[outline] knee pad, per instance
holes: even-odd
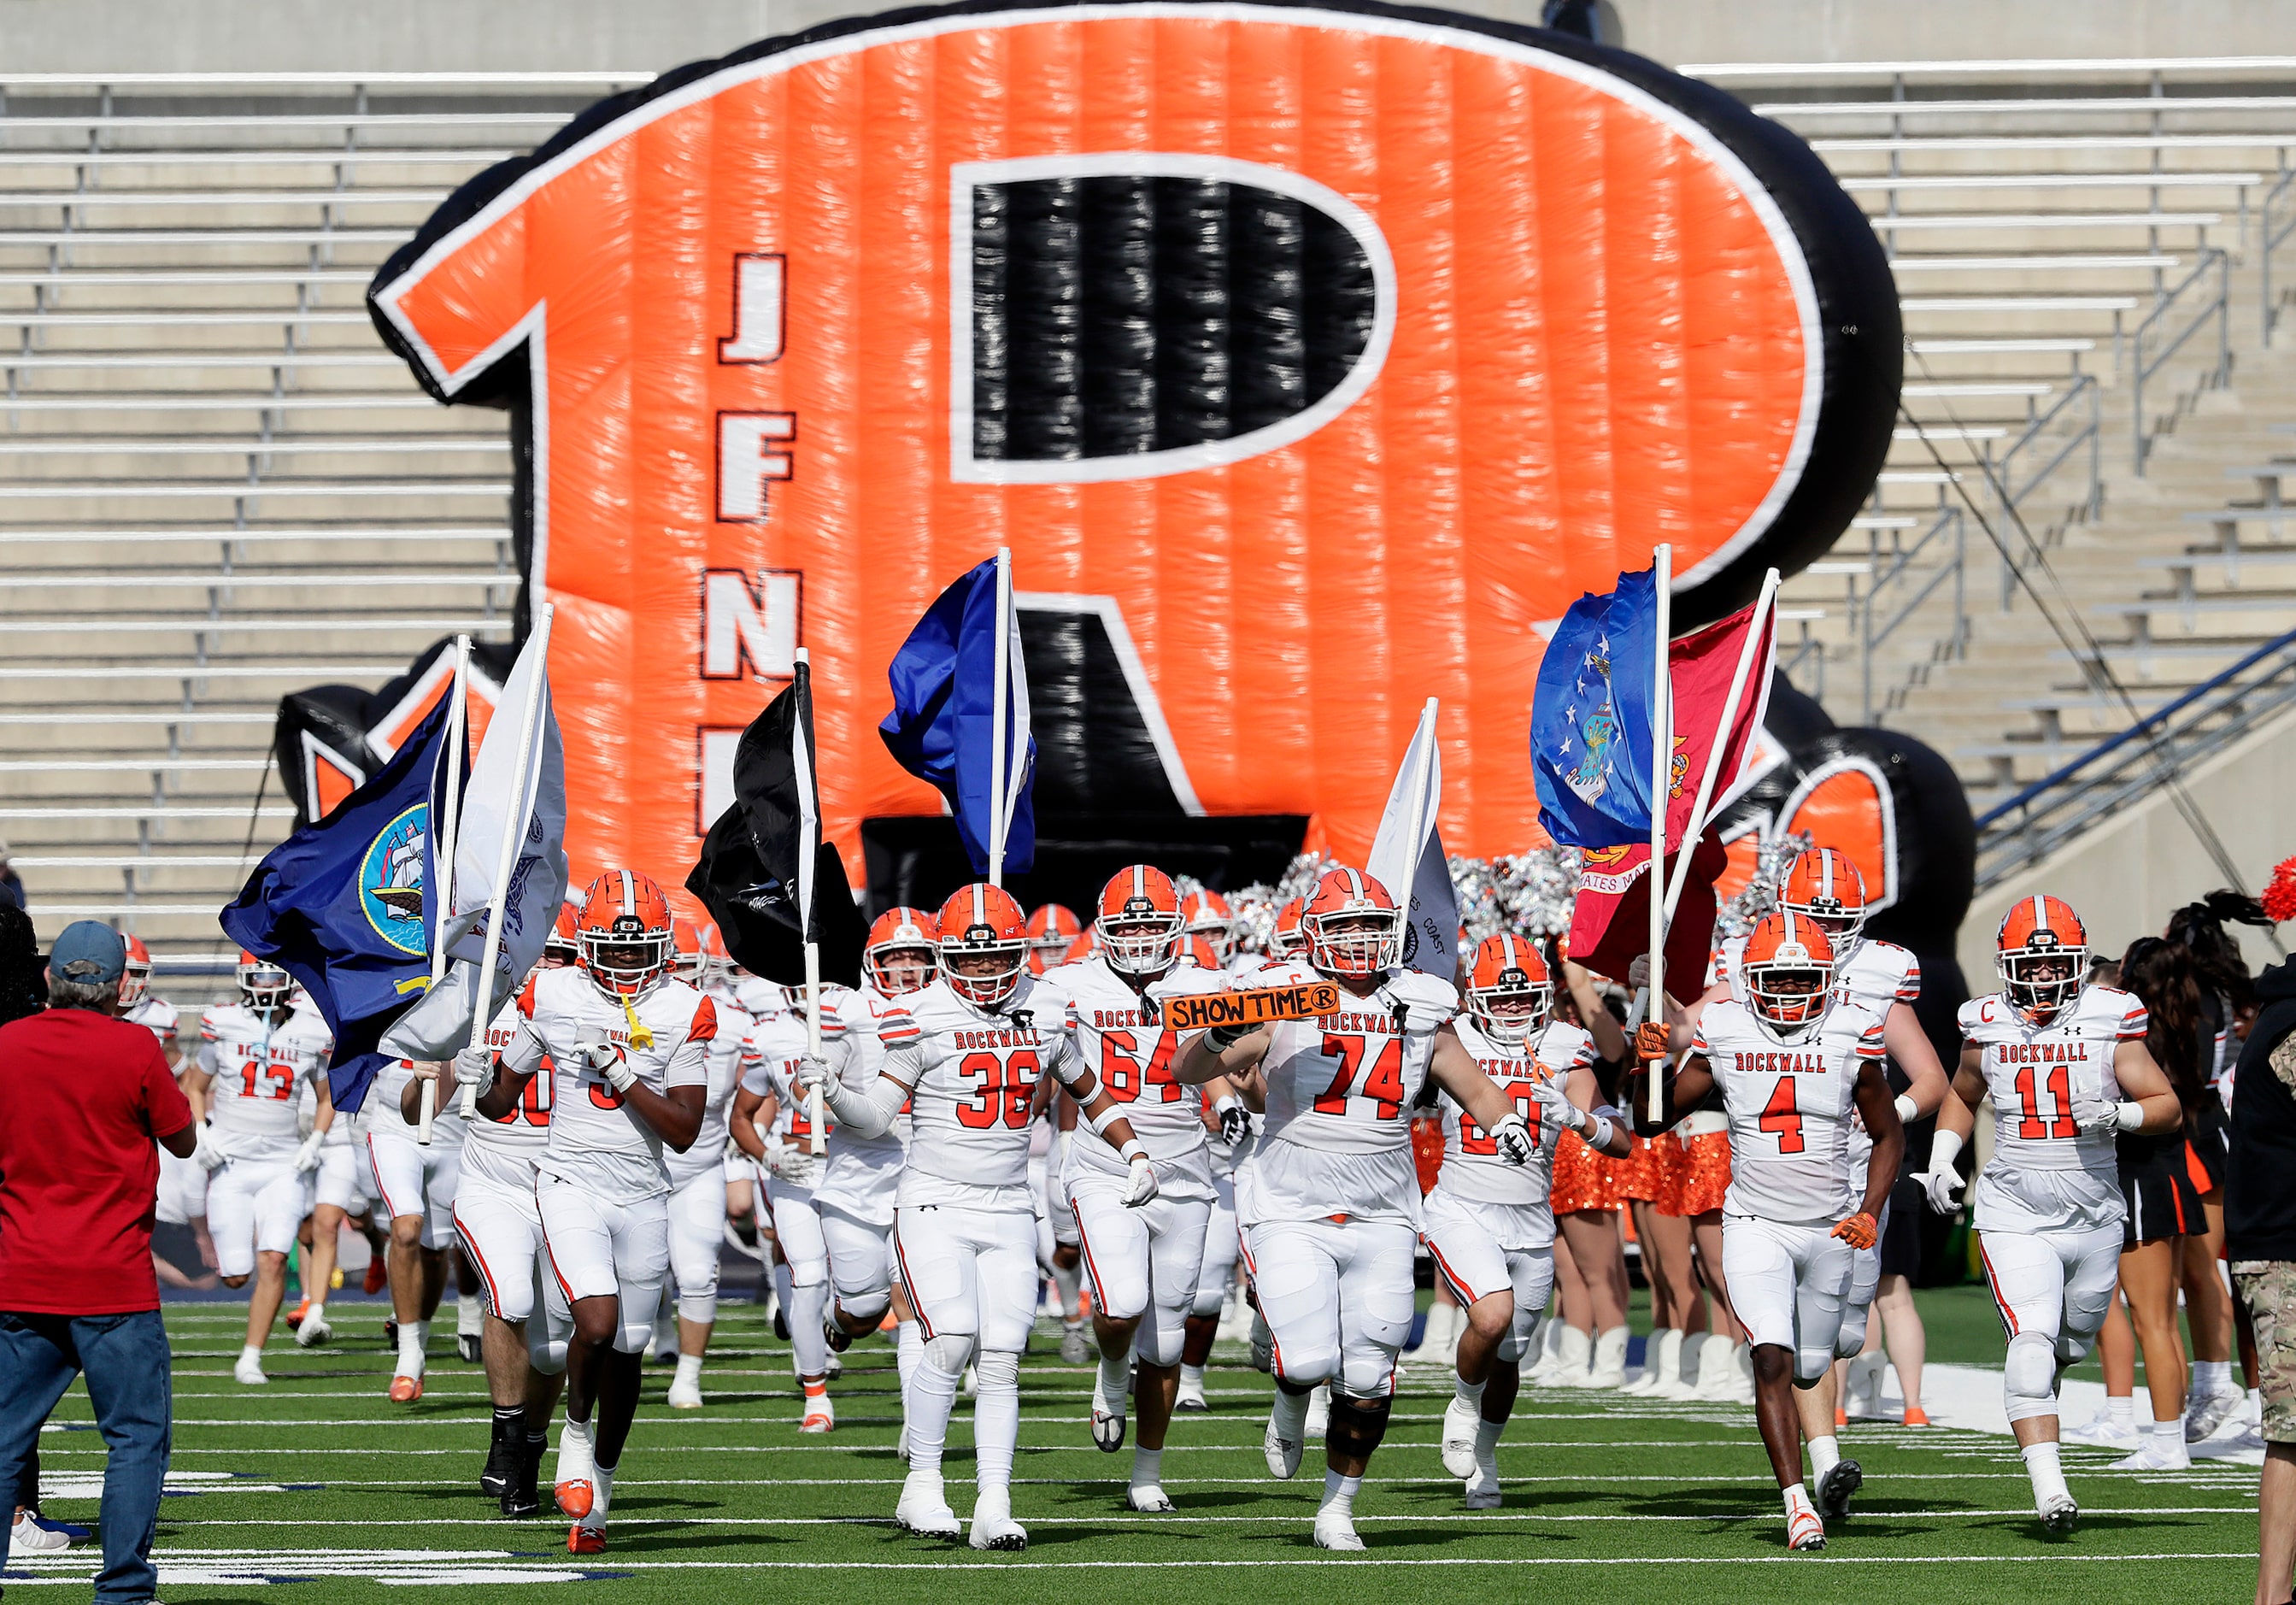
[[[718,1304],[717,1292],[712,1291],[699,1293],[680,1293],[676,1299],[676,1310],[680,1319],[700,1324],[714,1323]]]
[[[2021,1332],[2008,1339],[2004,1370],[2005,1409],[2010,1421],[2057,1413],[2057,1365],[2055,1342],[2043,1334]]]
[[[1200,1287],[1195,1293],[1189,1313],[1191,1317],[1196,1319],[1214,1319],[1222,1314],[1226,1303],[1226,1289],[1222,1288],[1208,1288]]]
[[[825,1261],[816,1259],[789,1262],[789,1269],[792,1286],[803,1288],[823,1285],[826,1282],[828,1267]]]
[[[1538,1330],[1545,1319],[1543,1312],[1527,1312],[1518,1305],[1515,1316],[1507,1333],[1495,1347],[1495,1359],[1511,1364],[1518,1363],[1526,1354],[1532,1352],[1538,1342]]]
[[[1390,1397],[1362,1399],[1333,1390],[1325,1439],[1330,1453],[1339,1458],[1366,1458],[1379,1446],[1387,1428],[1391,1403]]]
[[[562,1338],[555,1340],[544,1339],[538,1341],[530,1338],[528,1346],[529,1363],[534,1370],[545,1376],[559,1376],[565,1370],[567,1362],[567,1344]]]
[[[653,1321],[651,1313],[645,1316],[623,1320],[614,1335],[611,1347],[616,1353],[623,1354],[641,1354],[650,1348],[653,1337]]]
[[[1020,1356],[1016,1352],[1003,1350],[984,1350],[978,1354],[974,1362],[977,1384],[980,1395],[1003,1394],[1017,1395]]]
[[[972,1362],[974,1338],[969,1334],[941,1334],[930,1338],[924,1343],[923,1353],[926,1362],[947,1375],[961,1376],[966,1365]]]
[[[1797,1347],[1793,1352],[1793,1384],[1799,1389],[1807,1390],[1818,1385],[1831,1370],[1836,1354],[1833,1348]]]
[[[1867,1335],[1870,1306],[1844,1309],[1844,1317],[1837,1333],[1833,1352],[1836,1358],[1853,1358],[1863,1351]]]
[[[1181,1312],[1152,1306],[1142,1320],[1136,1335],[1135,1352],[1141,1363],[1161,1367],[1179,1365],[1185,1342],[1185,1322]]]

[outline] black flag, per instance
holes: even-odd
[[[735,802],[709,828],[699,862],[685,884],[714,918],[734,960],[750,972],[786,985],[801,985],[805,979],[803,945],[808,939],[817,943],[822,979],[857,986],[866,926],[854,901],[839,852],[820,838],[808,663],[800,656],[792,684],[775,697],[744,732],[736,749],[734,769]]]

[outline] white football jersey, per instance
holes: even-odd
[[[1447,1095],[1441,1099],[1445,1146],[1439,1183],[1452,1196],[1476,1201],[1514,1206],[1544,1206],[1550,1192],[1556,1133],[1542,1124],[1543,1109],[1529,1091],[1534,1082],[1551,1079],[1566,1084],[1572,1071],[1596,1061],[1592,1035],[1575,1025],[1551,1019],[1524,1048],[1500,1044],[1464,1013],[1453,1024],[1463,1045],[1526,1121],[1535,1147],[1530,1163],[1518,1167],[1500,1156],[1496,1140]]]
[[[1416,1222],[1419,1192],[1408,1129],[1426,1077],[1439,1029],[1457,1012],[1457,992],[1447,981],[1396,967],[1365,998],[1343,992],[1340,1010],[1316,1019],[1275,1023],[1261,1070],[1267,1088],[1265,1127],[1253,1163],[1254,1221],[1305,1220],[1341,1216]],[[1302,959],[1266,967],[1253,978],[1256,987],[1307,984],[1328,979]]]
[[[1854,1211],[1864,1194],[1864,1180],[1851,1164],[1849,1134],[1861,1066],[1883,1058],[1882,1020],[1862,1005],[1834,996],[1820,1018],[1788,1041],[1743,1004],[1727,999],[1710,1005],[1702,1014],[1692,1051],[1705,1058],[1724,1096],[1731,1145],[1732,1177],[1724,1205],[1726,1213],[1792,1224],[1834,1223]]]
[[[131,1024],[143,1025],[151,1030],[163,1049],[173,1049],[177,1043],[180,1017],[177,1008],[167,1000],[148,993],[121,1017]]]
[[[1186,1037],[1164,1025],[1157,1008],[1096,955],[1047,971],[1042,984],[1063,1000],[1062,1027],[1158,1164],[1160,1187],[1175,1198],[1202,1198],[1213,1197],[1201,1094],[1172,1078],[1171,1065]],[[1122,1177],[1129,1168],[1120,1153],[1105,1141],[1075,1140],[1070,1144],[1070,1171]],[[1179,963],[1157,982],[1158,998],[1225,991],[1226,974]]]
[[[361,1107],[370,1132],[416,1140],[418,1123],[407,1121],[403,1113],[403,1091],[414,1078],[411,1060],[398,1059],[387,1062],[379,1072]],[[432,1147],[460,1148],[464,1142],[466,1125],[463,1119],[461,1099],[451,1079],[441,1085],[433,1114]]]
[[[593,1189],[608,1201],[627,1204],[667,1195],[669,1184],[660,1135],[632,1111],[602,1071],[587,1068],[582,1046],[609,1043],[652,1091],[664,1095],[672,1087],[707,1085],[706,1050],[716,1031],[715,1004],[674,976],[661,978],[629,1001],[606,995],[578,966],[537,973],[518,1000],[519,1025],[502,1063],[513,1074],[537,1072],[548,1058],[554,1077],[548,1141],[535,1163],[538,1173]],[[644,1047],[632,1042],[630,1011],[652,1039]]]
[[[665,1163],[674,1189],[723,1165],[729,1137],[731,1106],[742,1076],[742,1058],[750,1024],[749,1017],[736,1004],[709,995],[717,1016],[716,1032],[705,1049],[706,1099],[702,1120],[694,1141],[683,1152],[665,1150]]]
[[[740,1087],[756,1095],[773,1097],[776,1106],[770,1133],[784,1142],[809,1143],[815,1129],[808,1101],[796,1095],[796,1076],[800,1062],[809,1049],[810,1037],[803,1017],[793,1010],[753,1018],[742,1045]],[[842,1050],[840,1025],[824,1000],[823,1049],[832,1063]],[[839,1141],[833,1115],[824,1107],[821,1130],[827,1152],[833,1153]]]
[[[891,1130],[879,1137],[865,1138],[849,1129],[838,1131],[830,1144],[827,1162],[815,1192],[816,1202],[837,1206],[863,1220],[890,1225],[896,1191],[906,1158],[909,1111],[906,1104]],[[859,990],[839,987],[824,997],[824,1042],[838,1044],[831,1058],[835,1074],[846,1086],[865,1090],[882,1075],[887,1056],[879,1034],[882,1018],[906,1000],[888,998],[865,983]]]
[[[1971,1000],[1959,1010],[1958,1024],[1966,1041],[1980,1048],[1988,1094],[1997,1116],[1995,1148],[1988,1169],[2087,1171],[2118,1181],[2115,1133],[2083,1134],[2072,1116],[2077,1097],[2118,1102],[2121,1096],[2113,1069],[2113,1057],[2121,1041],[2144,1040],[2149,1018],[2144,1003],[2128,992],[2090,984],[2046,1025],[2035,1025],[2001,993]]]
[[[466,1123],[462,1163],[463,1175],[476,1174],[521,1192],[532,1190],[536,1161],[546,1147],[556,1079],[553,1067],[545,1065],[528,1083],[517,1103],[503,1116],[492,1120],[482,1116]],[[521,1017],[514,1009],[503,1012],[487,1030],[483,1045],[472,1044],[456,1056],[456,1066],[474,1061],[482,1053],[498,1057],[507,1052],[517,1036]],[[446,1094],[459,1109],[459,1089],[448,1088]]]
[[[974,1189],[1016,1189],[1025,1209],[1034,1100],[1038,1084],[1048,1072],[1064,1085],[1075,1085],[1087,1068],[1062,1026],[1064,1000],[1038,978],[1024,973],[1004,1005],[992,1012],[966,1002],[940,980],[893,1001],[878,1018],[878,1035],[885,1053],[884,1074],[910,1088],[910,1142],[899,1196],[902,1204],[934,1204],[979,1198]],[[1076,1141],[1103,1140],[1086,1131]]]
[[[332,1058],[332,1040],[323,1018],[315,1012],[291,1009],[280,1022],[235,1003],[209,1007],[201,1017],[198,1064],[212,1079],[209,1092],[214,1146],[234,1158],[291,1158],[302,1138],[299,1097],[303,1086],[324,1074]]]

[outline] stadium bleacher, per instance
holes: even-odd
[[[0,820],[45,937],[71,917],[115,918],[149,941],[187,998],[222,954],[212,915],[288,817],[266,761],[271,711],[283,691],[332,679],[376,686],[441,633],[509,634],[508,455],[501,415],[435,407],[373,335],[359,299],[372,270],[455,185],[638,75],[146,75],[0,80]],[[1831,556],[1786,588],[1789,671],[1844,720],[1907,728],[1955,760],[1980,812],[2128,724],[2128,711],[2042,623],[1978,521],[2021,547],[2021,522],[2051,561],[2018,566],[2084,617],[2119,676],[2150,706],[2204,685],[2296,625],[2296,549],[2282,521],[2290,376],[2265,335],[2274,293],[2266,242],[2289,231],[2296,98],[2267,66],[2215,61],[1693,67],[1807,137],[1871,215],[1898,271],[1909,341],[1905,419],[1869,506]]]

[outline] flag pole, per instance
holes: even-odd
[[[807,762],[806,785],[814,802],[814,829],[809,839],[800,842],[800,872],[806,893],[800,910],[805,979],[808,1048],[809,1056],[819,1060],[824,1052],[819,1017],[820,975],[818,945],[814,937],[812,867],[818,852],[817,778],[814,769],[815,748],[812,719],[809,650],[801,646],[795,651],[795,663],[805,666],[807,693],[798,712]],[[808,1098],[809,1134],[807,1151],[816,1157],[826,1154],[824,1090],[816,1083]]]
[[[430,934],[431,987],[435,989],[443,982],[447,962],[443,932],[453,915],[454,866],[462,784],[462,769],[467,714],[467,678],[471,638],[465,634],[455,637],[453,674],[449,690],[447,818],[442,822],[431,821],[438,851],[433,853],[433,868],[440,873],[442,884],[432,890],[438,918]],[[423,1147],[430,1144],[439,1097],[439,1082],[430,1079],[421,1086],[416,1141]]]
[[[1685,842],[1693,847],[1708,825],[1708,811],[1718,785],[1727,745],[1750,681],[1758,649],[1769,621],[1781,579],[1778,570],[1768,569],[1750,620],[1712,744],[1709,751],[1691,816],[1692,827],[1685,834]],[[1688,850],[1678,856],[1664,904],[1665,925],[1669,928],[1686,885],[1692,853]]]
[[[1660,894],[1666,836],[1668,786],[1672,753],[1672,702],[1669,668],[1671,544],[1660,543],[1654,549],[1656,627],[1655,666],[1652,687],[1653,743],[1650,789],[1651,827],[1649,878],[1649,1018],[1666,1025],[1664,958],[1666,908]],[[1652,1122],[1661,1117],[1663,1104],[1663,1072],[1654,1064],[1649,1076],[1649,1113]]]
[[[988,880],[991,885],[1002,886],[1007,821],[1006,815],[1007,768],[1005,749],[1008,737],[1007,704],[1010,693],[1009,656],[1013,600],[1010,547],[998,547],[996,559],[995,626],[996,636],[993,677],[989,860]]]
[[[480,1051],[486,1051],[486,1033],[492,1018],[494,972],[500,955],[502,918],[507,902],[508,885],[524,835],[524,817],[529,809],[521,806],[510,811],[516,828],[505,828],[496,866],[478,978],[472,1028]],[[539,608],[534,627],[537,671],[529,687],[527,704],[521,712],[520,738],[513,771],[522,797],[532,783],[530,771],[542,707],[548,689],[547,653],[555,605],[545,603]],[[476,1088],[465,1084],[463,1090],[463,1114],[465,1119],[476,1118]]]

